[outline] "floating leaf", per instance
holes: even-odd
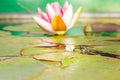
[[[60,62],[66,58],[70,58],[68,59],[73,58],[76,56],[72,54],[75,54],[71,52],[58,52],[56,53],[49,53],[40,55],[36,55],[32,57],[38,60],[39,60],[43,61],[41,60],[46,61],[54,61],[52,62],[56,61],[54,62]]]
[[[46,69],[45,70],[40,76],[35,79],[36,80],[51,80],[49,79],[56,80],[81,80],[79,79],[86,80],[117,80],[117,79],[119,80],[120,78],[119,73],[120,75],[120,60],[118,59],[109,58],[105,57],[98,56],[88,55],[78,55],[72,62],[67,65],[67,67],[64,68],[64,64],[66,66],[66,63],[64,62],[63,66],[50,66]],[[111,74],[112,73],[114,74]],[[91,77],[92,76],[94,77]]]
[[[120,45],[112,45],[108,46],[100,46],[93,48],[98,51],[105,52],[109,53],[116,54],[120,55]]]
[[[0,37],[5,36],[10,36],[12,34],[8,33],[10,32],[0,31]]]
[[[115,80],[120,79],[119,75],[120,73],[119,67],[120,65],[120,60],[118,59],[107,58],[99,56],[91,56],[81,55],[83,56],[78,56],[78,59],[72,64],[67,68],[66,67],[63,71],[64,79],[67,80],[81,80],[79,79],[84,80]],[[92,76],[94,77],[91,77]]]
[[[36,24],[22,24],[20,25],[8,26],[7,26],[3,28],[4,30],[13,31],[37,31],[42,30],[38,27],[37,26]]]
[[[42,64],[31,58],[25,57],[20,57],[22,58],[19,57],[17,58],[10,59],[3,61],[1,61],[0,64],[0,78],[3,80],[29,80],[31,78],[31,80],[32,80],[32,78],[38,77],[37,76],[37,74],[41,74],[44,70],[45,68]]]
[[[5,37],[0,37],[0,56],[20,56],[20,54],[21,50],[27,47],[29,47],[33,46],[33,45],[38,43],[39,40],[40,42],[40,38],[35,37],[37,38],[29,37],[18,37],[12,36],[9,36]]]
[[[24,56],[28,56],[39,55],[49,53],[57,53],[61,52],[61,53],[65,52],[65,50],[52,48],[48,48],[36,47],[27,47],[29,48],[25,48],[21,51],[21,55]]]

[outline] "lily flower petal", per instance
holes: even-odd
[[[52,27],[56,34],[61,35],[65,34],[66,30],[66,26],[63,20],[59,15],[55,15],[52,21]]]
[[[54,31],[51,26],[51,24],[40,18],[36,16],[33,17],[34,19],[40,26],[41,27],[45,30],[49,32],[54,33]]]
[[[74,27],[76,23],[79,18],[82,11],[82,7],[80,7],[76,12],[74,15],[72,20],[68,28],[67,29],[67,30],[73,27],[73,25]]]
[[[62,9],[59,3],[58,2],[54,2],[53,4],[52,2],[52,5],[57,14],[61,16],[62,18],[63,13]]]
[[[38,8],[38,13],[40,17],[48,22],[50,22],[50,21],[47,15],[43,12],[42,12],[40,8]]]
[[[68,8],[66,10],[63,15],[63,19],[67,27],[68,27],[72,19],[73,14],[72,5],[70,4]]]
[[[63,13],[64,12],[65,12],[69,5],[67,0],[64,5]]]
[[[50,22],[51,22],[53,18],[56,14],[56,13],[53,7],[49,4],[47,4],[46,11],[47,14],[50,20]]]

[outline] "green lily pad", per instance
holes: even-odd
[[[61,67],[65,65],[65,64],[60,65],[62,66],[50,66],[46,69],[45,70],[40,76],[35,79],[36,80],[51,80],[49,79],[56,80],[81,80],[79,79],[84,80],[117,80],[117,79],[119,80],[120,78],[119,73],[120,75],[120,60],[118,59],[108,58],[99,56],[85,55],[78,55],[76,59],[75,59],[65,68]]]
[[[119,76],[120,72],[120,60],[117,59],[107,58],[99,56],[87,56],[81,55],[83,56],[78,56],[78,58],[74,63],[69,66],[71,67],[69,67],[64,70],[63,69],[63,74],[65,78],[63,79],[68,80],[81,80],[79,79],[84,80],[117,80],[117,79],[119,80],[120,78]]]
[[[4,30],[17,31],[36,31],[37,30],[38,31],[42,29],[40,28],[39,28],[37,24],[20,24],[22,25],[9,26],[7,26],[3,28]]]
[[[120,45],[111,45],[109,46],[105,46],[95,47],[94,49],[98,51],[109,53],[116,54],[120,55]]]
[[[38,43],[39,40],[40,42],[40,38],[35,37],[37,38],[29,37],[21,37],[10,36],[6,37],[0,37],[0,56],[20,56],[20,54],[21,50],[27,47],[29,47],[33,46]]]
[[[83,36],[84,34],[83,29],[81,28],[83,28],[81,24],[77,24],[76,26],[68,30],[66,33],[67,36]]]
[[[118,59],[110,58],[99,56],[89,55],[85,55],[77,54],[77,57],[74,58],[72,62],[71,61],[70,63],[71,59],[65,60],[65,61],[63,60],[64,63],[60,64],[62,65],[55,65],[43,63],[42,61],[38,61],[34,59],[27,57],[22,57],[14,58],[3,61],[0,62],[0,78],[3,80],[37,80],[71,80],[80,80],[78,79],[87,80],[119,80],[120,78],[119,73],[120,75],[120,60]],[[69,62],[69,65],[67,66],[65,64]],[[64,68],[65,65],[66,67]],[[66,61],[68,62],[64,62]],[[92,76],[94,77],[91,77]]]
[[[5,36],[10,36],[12,34],[10,32],[0,31],[0,37]]]
[[[65,49],[61,49],[51,48],[38,48],[32,47],[34,48],[31,47],[29,48],[25,48],[21,53],[22,56],[30,56],[42,54],[51,53],[61,53],[59,52],[64,53],[65,51]]]
[[[19,58],[14,58],[3,61],[0,62],[0,76],[1,80],[28,80],[29,78],[33,79],[32,78],[37,76],[37,74],[39,74],[43,72],[45,68],[42,64],[35,60],[31,58],[25,57],[17,57]]]
[[[32,57],[38,60],[49,61],[57,62],[60,62],[66,58],[70,59],[76,57],[74,54],[76,53],[70,52],[58,52],[56,53],[49,53],[40,55],[39,53],[39,55],[35,55]]]

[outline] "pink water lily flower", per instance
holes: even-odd
[[[78,19],[82,10],[81,6],[73,15],[73,12],[72,5],[70,4],[66,1],[64,5],[63,10],[62,8],[58,2],[55,2],[51,4],[47,4],[46,7],[46,13],[44,12],[39,8],[38,7],[38,12],[39,16],[35,16],[33,17],[34,19],[40,26],[41,27],[45,30],[51,33],[54,33],[60,35],[64,35],[66,32],[68,30],[74,26]]]

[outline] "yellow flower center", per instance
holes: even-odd
[[[66,26],[63,20],[59,15],[55,15],[53,19],[52,20],[52,27],[56,34],[60,35],[64,35],[66,31]]]

